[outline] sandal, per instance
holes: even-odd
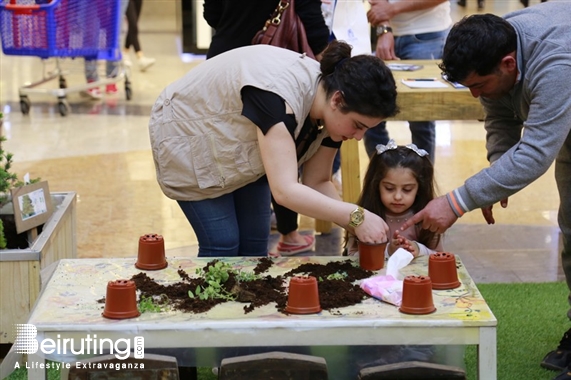
[[[289,256],[294,255],[300,253],[311,251],[314,249],[315,243],[315,237],[312,235],[303,235],[306,242],[305,244],[287,243],[279,242],[277,246],[277,253],[283,256]]]

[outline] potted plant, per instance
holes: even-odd
[[[12,190],[25,184],[19,180],[16,174],[11,172],[13,155],[3,150],[2,143],[6,138],[0,133],[0,207],[0,224],[2,231],[0,235],[0,245],[3,240],[6,245],[0,251],[0,271],[3,285],[0,290],[0,344],[13,343],[14,336],[8,333],[16,323],[25,323],[39,293],[41,284],[40,271],[60,259],[67,258],[75,258],[77,254],[77,245],[75,229],[76,207],[76,192],[50,192],[51,201],[55,208],[52,214],[45,223],[37,227],[37,237],[29,240],[27,232],[17,234],[15,223],[14,210],[11,197]],[[3,118],[0,112],[0,131],[2,126]],[[39,182],[38,178],[29,182]],[[24,210],[26,205],[24,200]]]
[[[14,213],[10,211],[10,207],[2,213],[2,210],[12,201],[11,196],[11,190],[24,185],[23,181],[19,180],[17,174],[11,172],[13,155],[14,154],[4,151],[2,144],[7,139],[2,135],[0,135],[0,216],[0,249],[6,249],[8,245],[5,229],[4,222],[7,221],[13,223],[13,217],[9,215]],[[19,246],[22,245],[14,241],[10,244],[15,247],[24,248]],[[32,183],[38,182],[41,179],[37,178],[30,181]],[[2,115],[0,112],[0,120],[2,120]],[[12,231],[6,225],[6,229]],[[15,235],[15,226],[13,229]],[[14,236],[14,240],[16,240],[16,236]]]

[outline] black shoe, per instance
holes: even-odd
[[[459,5],[464,7],[465,5],[466,7],[466,0],[458,0],[457,3]]]
[[[520,0],[520,2],[523,6],[527,8],[529,5],[529,0]]]
[[[555,380],[571,380],[571,367],[567,367],[554,378],[552,379]]]
[[[551,370],[562,371],[571,364],[571,329],[569,329],[563,336],[556,350],[550,352],[545,356],[540,365],[544,368]],[[571,380],[571,377],[568,378]]]
[[[478,9],[481,10],[484,8],[484,0],[478,0]]]

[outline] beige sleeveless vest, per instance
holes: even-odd
[[[165,88],[153,106],[149,127],[152,151],[159,185],[166,196],[176,200],[199,200],[217,197],[226,194],[255,181],[265,174],[257,139],[257,126],[241,114],[242,106],[240,89],[248,85],[273,92],[282,97],[292,108],[298,125],[294,134],[297,138],[317,91],[320,72],[319,63],[298,53],[267,45],[255,45],[229,51],[200,64],[180,79]],[[298,164],[303,163],[317,151],[323,138],[329,136],[324,129]]]

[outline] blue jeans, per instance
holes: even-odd
[[[403,60],[418,59],[437,59],[441,58],[444,45],[449,29],[439,32],[435,32],[412,35],[398,36],[395,37],[395,52],[398,57]],[[416,121],[414,122],[408,122],[412,137],[412,142],[420,148],[425,149],[429,154],[431,161],[434,162],[435,148],[435,121]],[[364,138],[364,142],[368,157],[374,152],[377,144],[386,144],[389,139],[386,123],[383,122],[377,126],[366,131]]]
[[[199,246],[198,257],[237,256],[267,256],[270,231],[270,191],[266,176],[235,191],[216,198],[197,201],[177,201],[191,225],[197,237]]]
[[[94,82],[99,80],[99,75],[97,70],[98,62],[97,60],[89,60],[85,59],[85,77],[88,82]],[[106,60],[106,77],[111,78],[116,77],[118,73],[118,61],[114,61]]]
[[[341,166],[340,150],[339,148],[335,156],[332,169],[332,174],[334,174],[339,170]]]

